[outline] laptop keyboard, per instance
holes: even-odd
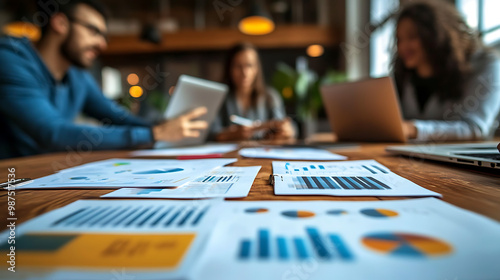
[[[493,153],[489,154],[481,153],[463,153],[461,154],[456,154],[459,155],[473,157],[488,159],[493,160],[500,160],[500,153]]]

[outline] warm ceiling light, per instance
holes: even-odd
[[[307,54],[311,57],[317,57],[322,56],[324,52],[324,48],[320,45],[310,45],[307,49]]]
[[[256,0],[251,3],[249,12],[244,18],[239,21],[238,27],[241,32],[248,35],[263,35],[268,34],[274,31],[275,25],[265,8],[265,3],[261,0]]]
[[[293,97],[293,89],[290,87],[285,87],[284,89],[283,87],[282,94],[285,99],[289,99]]]
[[[250,35],[263,35],[268,34],[274,31],[275,26],[273,21],[265,17],[259,16],[251,16],[245,18],[240,21],[238,26],[240,31],[245,34]]]
[[[135,98],[138,98],[142,96],[143,94],[143,89],[139,86],[132,86],[129,90],[130,97],[131,96]]]
[[[139,82],[139,78],[137,74],[133,73],[132,73],[127,76],[127,82],[131,85],[137,85]]]
[[[3,32],[7,35],[15,37],[26,37],[33,42],[35,42],[39,40],[41,36],[41,32],[39,27],[31,23],[27,22],[14,22],[9,24],[8,24],[3,28]]]

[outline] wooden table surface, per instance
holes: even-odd
[[[489,171],[473,168],[406,157],[394,156],[384,151],[386,144],[363,144],[358,147],[332,150],[332,151],[349,157],[349,160],[374,159],[386,166],[397,174],[412,181],[417,184],[428,189],[442,194],[444,201],[500,221],[500,175],[498,171]],[[59,153],[5,160],[0,160],[0,181],[7,181],[8,168],[15,168],[16,178],[36,178],[52,174],[58,170],[94,161],[112,158],[129,158],[129,151],[94,151],[92,152],[79,152]],[[99,199],[100,196],[114,190],[72,189],[58,190],[16,190],[16,216],[19,223],[49,211],[66,205],[80,199]],[[321,196],[275,196],[268,179],[272,171],[271,160],[263,159],[249,159],[240,157],[236,151],[225,155],[225,157],[235,157],[239,159],[233,166],[262,166],[247,198],[232,200],[328,200],[349,201],[399,199],[408,199],[404,197],[391,198],[387,197],[343,197]],[[5,224],[7,216],[7,191],[0,191],[0,218]]]

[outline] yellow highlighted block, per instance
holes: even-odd
[[[187,253],[196,236],[194,233],[180,234],[116,234],[87,233],[83,234],[75,234],[76,237],[56,250],[31,250],[28,248],[17,251],[17,258],[19,267],[31,266],[44,267],[104,268],[123,267],[141,269],[175,269],[181,264],[182,260]],[[48,235],[56,238],[58,234],[30,234],[31,236],[40,235]],[[68,234],[61,234],[60,236],[68,236]]]

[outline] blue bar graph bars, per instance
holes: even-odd
[[[243,240],[241,244],[241,246],[239,254],[239,258],[242,259],[246,259],[250,258],[251,248],[251,241],[249,240]]]
[[[326,177],[298,176],[293,178],[294,183],[296,184],[293,186],[297,189],[332,189],[355,190],[383,190],[392,189],[388,185],[372,177]]]
[[[262,259],[265,259],[270,257],[270,235],[268,230],[262,229],[263,230],[259,230],[259,244],[258,257]]]
[[[229,176],[206,176],[196,180],[195,182],[210,183],[219,183],[234,182],[238,181],[239,177],[240,176],[235,176],[231,175]]]
[[[240,241],[238,253],[238,259],[242,261],[248,261],[252,260],[263,261],[269,261],[276,260],[281,261],[304,260],[312,258],[323,261],[350,261],[354,259],[353,255],[342,239],[338,234],[331,233],[323,235],[316,227],[306,227],[304,236],[293,236],[287,237],[280,235],[273,237],[269,229],[262,228],[257,230],[257,236],[255,240],[247,238]]]
[[[57,228],[74,227],[99,228],[105,227],[108,228],[131,228],[154,227],[158,226],[167,227],[180,227],[197,226],[209,210],[210,206],[200,207],[192,207],[158,206],[156,207],[144,205],[130,208],[109,206],[99,207],[85,207],[74,211],[54,222],[49,226]]]
[[[283,260],[285,260],[289,258],[290,256],[287,245],[286,239],[283,237],[277,237],[278,253],[279,258]]]
[[[381,172],[381,173],[388,174],[388,171],[385,170],[376,165],[366,166],[368,165],[362,165],[363,168],[367,170],[373,174],[378,174],[377,170]]]
[[[322,240],[322,239],[317,229],[313,228],[307,228],[306,230],[315,251],[320,258],[325,259],[329,259],[332,257],[331,256]]]

